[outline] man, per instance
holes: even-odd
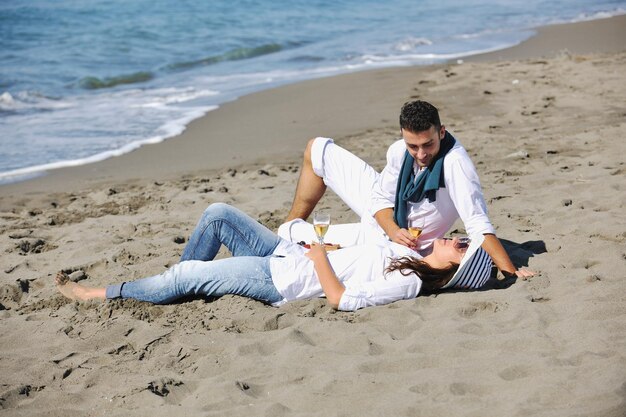
[[[279,228],[279,235],[289,240],[310,240],[313,228],[302,220],[308,217],[328,187],[334,190],[351,209],[361,217],[361,224],[335,225],[328,230],[327,241],[346,246],[360,243],[390,241],[413,248],[422,255],[430,253],[434,240],[443,236],[460,216],[469,235],[484,235],[483,247],[503,274],[525,278],[534,275],[532,271],[515,267],[498,239],[488,218],[486,206],[475,168],[466,151],[442,125],[436,107],[420,100],[407,103],[401,108],[400,121],[402,139],[391,145],[387,153],[387,165],[380,174],[356,156],[334,144],[330,138],[317,138],[310,141],[305,152],[304,160],[293,203],[286,223]],[[417,239],[407,229],[412,226],[417,226],[424,231]]]

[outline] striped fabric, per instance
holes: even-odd
[[[453,277],[443,288],[476,289],[482,287],[490,277],[491,273],[492,263],[490,256],[480,247],[485,237],[481,235],[472,238],[471,243],[467,251],[462,260],[459,268]]]

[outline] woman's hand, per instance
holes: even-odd
[[[305,256],[315,262],[316,261],[327,257],[327,253],[325,247],[316,243],[311,242],[310,249],[309,251],[305,253]]]

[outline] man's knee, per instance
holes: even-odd
[[[304,163],[308,165],[312,165],[312,149],[317,138],[311,138],[307,143],[307,145],[304,152]]]

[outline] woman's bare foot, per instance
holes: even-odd
[[[65,297],[74,300],[85,301],[93,299],[105,299],[105,288],[96,288],[84,286],[70,281],[68,275],[61,271],[57,273],[55,280],[57,288]]]

